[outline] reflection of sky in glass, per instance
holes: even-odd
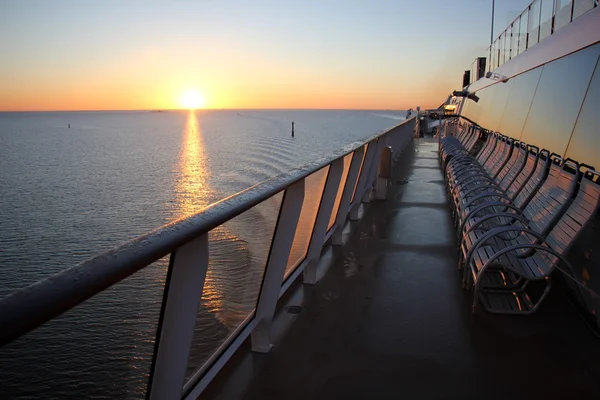
[[[585,13],[586,12],[594,8],[594,4],[595,0],[574,0],[573,12],[573,16],[572,19],[574,20]]]
[[[499,127],[500,132],[508,136],[518,139],[521,137],[522,130],[528,115],[531,105],[543,68],[543,66],[514,78],[509,82],[513,81],[508,99]]]
[[[331,228],[335,222],[341,199],[346,182],[352,158],[353,158],[353,152],[344,157],[343,162],[343,170],[342,175],[336,196],[336,197],[328,225],[327,230]]]
[[[527,47],[529,48],[534,45],[538,43],[539,34],[540,14],[540,0],[537,0],[532,3],[530,8],[528,30],[529,34]]]
[[[301,211],[292,246],[286,267],[285,278],[303,261],[306,256],[314,225],[319,208],[323,191],[329,171],[329,166],[327,166],[307,177],[305,181],[305,195]]]
[[[593,71],[600,53],[600,44],[547,64],[544,68],[532,106],[521,137],[525,142],[549,149],[559,154],[564,154]]]
[[[475,119],[471,118],[485,128],[492,130],[496,130],[505,107],[509,91],[512,81],[505,83],[497,83],[476,93],[480,98],[479,102],[477,103],[469,99],[465,100],[469,103],[473,103],[472,106],[477,108],[479,112]]]
[[[600,72],[597,68],[589,88],[579,116],[570,142],[567,149],[566,156],[574,159],[582,163],[586,163],[600,169],[600,156],[598,152],[600,148],[600,134],[598,134],[598,106],[600,103]]]

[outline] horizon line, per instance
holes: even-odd
[[[316,111],[320,110],[327,111],[405,111],[409,109],[397,108],[316,108],[276,108],[243,108],[211,108],[206,108],[189,109],[181,108],[164,108],[136,109],[90,109],[68,110],[0,110],[0,113],[41,112],[173,112],[186,111],[184,112],[195,111],[215,111],[238,110],[312,110]]]

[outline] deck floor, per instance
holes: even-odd
[[[312,297],[278,346],[264,358],[264,365],[256,372],[244,394],[245,399],[364,399],[368,398],[443,399],[534,399],[583,399],[600,398],[600,342],[567,303],[560,287],[556,287],[538,313],[528,317],[482,314],[474,316],[470,313],[471,293],[461,290],[457,261],[456,240],[446,200],[443,177],[437,158],[437,142],[421,138],[408,146],[395,172],[388,200],[368,209],[357,229],[343,248],[340,259],[314,288]]]

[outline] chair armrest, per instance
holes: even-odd
[[[549,253],[557,257],[560,262],[564,263],[568,270],[567,272],[573,276],[573,270],[571,265],[568,261],[564,255],[549,247],[539,244],[522,244],[520,245],[515,245],[507,247],[493,254],[490,258],[484,265],[481,269],[484,269],[496,259],[512,251],[526,249],[532,249]]]
[[[485,233],[480,239],[475,242],[469,250],[465,258],[466,266],[470,265],[473,254],[478,248],[485,244],[488,240],[497,235],[508,232],[520,232],[529,234],[541,241],[545,240],[539,233],[527,228],[521,227],[510,226],[506,226],[502,227],[495,228]],[[519,244],[521,245],[510,246],[508,247],[525,246],[525,244]]]

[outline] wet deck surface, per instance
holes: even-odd
[[[526,317],[470,314],[471,293],[461,290],[456,255],[456,241],[445,196],[443,177],[437,159],[437,142],[421,140],[408,148],[396,169],[392,187],[387,201],[369,208],[359,226],[342,250],[341,259],[315,287],[311,298],[287,334],[274,350],[264,358],[264,365],[257,371],[244,395],[245,399],[364,399],[368,398],[443,399],[535,399],[583,399],[600,398],[600,342],[567,303],[560,287],[556,287],[537,314]]]

